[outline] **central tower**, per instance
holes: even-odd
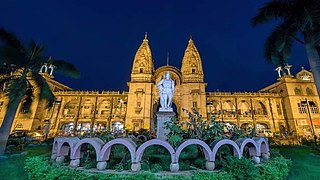
[[[159,90],[156,85],[164,76],[166,72],[170,72],[171,77],[174,82],[175,90],[172,101],[176,108],[179,120],[186,121],[188,120],[188,114],[183,112],[183,108],[190,111],[193,108],[197,109],[204,119],[207,119],[206,114],[206,97],[204,77],[201,58],[199,53],[191,37],[190,38],[183,57],[182,62],[181,70],[175,67],[166,65],[155,70],[153,58],[147,37],[146,35],[137,51],[134,58],[131,74],[131,79],[128,83],[129,88],[125,127],[127,129],[137,131],[142,128],[154,130],[155,118],[155,114],[158,110],[159,102]]]

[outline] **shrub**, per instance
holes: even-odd
[[[193,179],[196,180],[235,180],[235,179],[230,173],[224,172],[216,173],[218,172],[200,172],[196,173]]]
[[[107,180],[120,179],[133,180],[137,179],[146,180],[167,179],[176,180],[183,179],[206,180],[225,180],[246,179],[269,180],[277,180],[284,179],[288,174],[290,165],[290,161],[281,157],[273,158],[263,164],[256,167],[251,163],[249,159],[241,158],[243,159],[238,159],[234,157],[228,157],[228,160],[224,166],[225,171],[217,172],[197,172],[192,175],[188,176],[181,176],[177,175],[171,176],[166,176],[156,175],[149,172],[130,174],[108,174],[96,173],[92,174],[68,168],[68,167],[59,166],[51,163],[48,157],[42,156],[35,156],[27,158],[25,168],[29,179],[33,179],[50,180],[54,179],[57,180],[67,180],[71,179],[78,180]],[[159,172],[161,165],[159,164],[153,164],[150,169],[154,172]]]
[[[242,180],[253,179],[257,178],[258,176],[259,171],[251,161],[251,160],[244,158],[239,159],[236,157],[231,156],[227,156],[225,161],[222,162],[222,163],[223,168],[221,169],[229,173],[236,179]]]
[[[150,170],[151,172],[156,173],[162,170],[162,166],[159,164],[152,164]]]
[[[59,180],[104,180],[125,179],[129,180],[131,179],[152,180],[156,179],[155,175],[154,175],[150,173],[138,173],[133,175],[111,174],[91,174],[76,170],[71,169],[67,167],[63,167],[52,164],[50,162],[47,157],[41,156],[33,156],[35,157],[31,157],[27,158],[25,168],[28,174],[28,178],[31,179],[52,180],[52,179]]]
[[[273,158],[259,166],[257,168],[259,172],[259,178],[257,179],[266,180],[279,180],[284,179],[287,175],[288,177],[289,170],[291,165],[291,161],[281,156],[275,158]]]
[[[118,168],[121,166],[123,170],[127,170],[130,169],[131,165],[131,158],[130,154],[128,150],[125,146],[116,144],[118,145],[116,145],[112,146],[111,151],[110,158],[107,164],[107,168],[109,169],[113,169],[118,170],[120,169],[116,169],[116,167]]]
[[[147,148],[146,148],[143,154],[141,161],[141,166],[142,170],[151,170],[152,165],[157,164],[161,165],[162,168],[158,170],[169,170],[171,160],[171,156],[167,149],[161,146],[151,146]]]

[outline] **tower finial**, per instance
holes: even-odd
[[[167,52],[167,66],[169,66],[169,52]]]
[[[148,37],[148,33],[146,31],[145,34],[144,38],[146,41]]]
[[[191,33],[190,34],[189,43],[193,42],[193,41]]]

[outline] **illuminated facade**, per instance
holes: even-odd
[[[151,50],[146,36],[134,57],[131,74],[131,79],[128,83],[129,92],[93,91],[75,91],[53,79],[52,72],[48,73],[46,68],[40,71],[49,83],[57,99],[52,108],[45,110],[45,102],[39,100],[35,97],[29,112],[22,102],[16,115],[12,130],[36,130],[44,132],[46,127],[50,126],[50,135],[69,134],[74,132],[103,131],[109,129],[116,130],[125,128],[136,131],[143,128],[154,130],[155,116],[159,106],[159,93],[156,85],[168,70],[176,86],[173,101],[179,121],[188,121],[188,114],[183,109],[189,110],[194,107],[201,113],[204,120],[211,116],[215,116],[217,120],[230,121],[242,127],[255,127],[259,130],[269,129],[273,132],[285,133],[291,131],[295,131],[300,135],[310,135],[310,119],[312,120],[316,134],[320,134],[319,98],[311,72],[303,69],[293,77],[290,72],[289,66],[284,69],[277,69],[279,77],[277,82],[257,92],[206,92],[206,86],[201,57],[191,37],[182,60],[181,69],[167,65],[155,69]],[[1,94],[0,105],[0,123],[5,114],[7,101],[5,94]]]

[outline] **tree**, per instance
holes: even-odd
[[[265,56],[267,61],[279,66],[284,66],[288,60],[292,46],[295,41],[304,45],[307,53],[308,59],[314,78],[317,89],[320,95],[320,22],[320,0],[273,0],[266,3],[258,10],[258,14],[251,19],[253,26],[265,23],[272,20],[280,21],[268,38],[265,44]]]
[[[45,99],[48,107],[51,107],[55,99],[54,95],[44,77],[38,72],[44,63],[51,64],[57,68],[57,71],[62,73],[71,77],[79,77],[80,73],[75,66],[63,60],[54,60],[48,57],[44,56],[44,47],[31,40],[30,44],[23,45],[19,39],[14,34],[9,32],[3,28],[0,28],[0,81],[2,89],[7,96],[9,100],[6,113],[0,128],[0,155],[4,154],[11,127],[19,105],[22,100],[24,104],[30,104],[35,94],[38,94],[39,99]]]

